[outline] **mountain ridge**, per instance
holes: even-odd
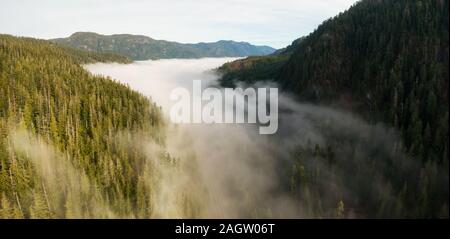
[[[259,46],[253,45],[247,42],[239,42],[231,40],[221,40],[214,42],[184,43],[162,40],[158,40],[144,35],[122,34],[105,35],[93,32],[76,32],[66,38],[60,38],[50,39],[50,41],[63,45],[85,50],[97,52],[104,52],[120,54],[134,60],[182,58],[220,57],[239,57],[255,55],[256,56],[271,54],[277,50],[268,46]]]

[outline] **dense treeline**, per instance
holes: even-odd
[[[249,84],[263,80],[273,80],[278,78],[283,66],[285,66],[291,56],[298,46],[306,37],[301,37],[301,38],[294,40],[291,45],[276,51],[270,55],[264,56],[253,56],[227,63],[218,68],[218,72],[223,74],[220,80],[222,86],[233,86],[237,80],[244,81]]]
[[[164,144],[164,125],[159,107],[152,103],[145,97],[123,85],[106,78],[91,75],[79,64],[101,61],[106,62],[111,61],[128,62],[126,58],[111,54],[96,54],[57,46],[47,41],[0,35],[0,218],[95,217],[151,217],[152,213],[150,182],[155,175],[147,152],[136,143],[147,140],[161,146]],[[161,147],[160,151],[154,150],[154,157],[165,160],[174,161]]]
[[[441,163],[429,160],[424,162],[404,152],[403,144],[394,131],[388,130],[382,125],[369,126],[347,117],[324,118],[312,115],[314,122],[313,127],[320,132],[324,139],[323,142],[310,142],[304,144],[299,143],[292,153],[293,164],[290,169],[290,182],[286,182],[297,201],[301,204],[306,214],[314,217],[387,218],[448,218],[449,178],[448,163]],[[345,118],[345,122],[336,122]]]
[[[449,116],[448,111],[449,65],[449,6],[448,0],[364,0],[357,3],[345,12],[324,22],[312,33],[300,41],[286,60],[284,55],[274,55],[257,59],[251,58],[227,64],[218,69],[224,74],[222,81],[228,85],[238,81],[251,83],[257,80],[275,80],[285,89],[295,93],[301,100],[323,104],[336,106],[358,112],[367,120],[374,123],[381,121],[396,128],[400,132],[404,147],[403,151],[415,160],[424,169],[401,173],[380,168],[385,177],[391,180],[392,191],[400,193],[407,208],[397,213],[383,213],[379,203],[371,206],[379,209],[378,212],[369,212],[373,216],[392,216],[429,217],[448,216],[448,198]],[[433,185],[440,176],[446,177],[446,189],[440,185]],[[328,150],[335,153],[341,149],[339,145],[332,142]],[[411,175],[423,178],[420,180],[406,180]],[[314,146],[299,151],[317,151]],[[395,158],[389,157],[386,162],[395,162]],[[395,206],[387,207],[395,212]],[[414,197],[422,198],[415,202]],[[342,169],[345,165],[335,166]]]
[[[405,144],[412,154],[424,160],[448,161],[448,79],[449,48],[448,31],[448,1],[389,1],[362,1],[343,14],[324,23],[301,44],[282,71],[279,79],[285,87],[289,87],[305,98],[320,101],[327,101],[339,99],[370,116],[374,120],[383,120],[398,128],[402,133]]]

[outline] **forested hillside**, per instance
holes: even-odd
[[[126,34],[104,35],[88,32],[77,32],[66,38],[53,39],[52,41],[62,45],[74,47],[79,49],[97,52],[111,52],[123,55],[135,60],[163,59],[174,58],[190,58],[213,57],[235,57],[255,55],[254,56],[272,54],[276,49],[266,46],[256,46],[245,42],[225,41],[226,40],[210,43],[185,44],[161,40],[156,40],[146,36]]]
[[[147,98],[123,85],[106,78],[91,75],[79,64],[100,61],[112,61],[127,62],[126,58],[110,54],[99,54],[59,47],[47,41],[0,35],[0,218],[58,218],[149,217],[153,216],[150,185],[155,174],[151,164],[146,160],[148,153],[135,142],[149,141],[161,146],[161,151],[153,150],[156,158],[163,160],[172,160],[169,154],[164,152],[164,124],[159,107],[152,103]]]
[[[234,80],[252,81],[259,80],[276,80],[283,87],[295,93],[304,100],[329,104],[338,104],[366,115],[368,119],[375,122],[381,120],[385,121],[401,130],[406,145],[411,152],[425,160],[448,161],[448,88],[449,76],[448,65],[449,61],[448,34],[448,1],[414,1],[364,0],[338,16],[325,22],[299,44],[290,58],[280,66],[280,57],[274,56],[247,59],[224,65],[220,70],[225,73],[222,81],[227,84]]]
[[[221,42],[209,44],[182,44],[156,40],[143,36],[121,35],[105,36],[93,33],[77,33],[68,38],[49,41],[0,35],[0,218],[194,218],[210,216],[274,217],[288,215],[317,218],[449,218],[449,104],[448,99],[449,77],[449,9],[448,0],[361,0],[348,10],[325,22],[309,35],[296,40],[288,47],[278,50],[264,48],[261,54],[251,53],[255,46],[233,42]],[[93,75],[83,68],[83,64],[99,62],[130,63],[129,59],[137,60],[182,57],[261,55],[228,63],[219,68],[222,85],[250,84],[266,80],[276,81],[289,96],[280,91],[279,132],[267,137],[235,131],[242,128],[225,128],[229,135],[205,127],[198,132],[167,124],[162,115],[162,110],[149,99],[112,79]],[[150,86],[163,90],[161,82]],[[231,209],[237,214],[226,214]]]
[[[235,82],[233,81],[240,80],[249,83],[264,80],[273,80],[278,78],[282,67],[286,64],[299,45],[306,37],[302,37],[295,40],[288,46],[278,50],[267,56],[251,56],[247,58],[238,60],[225,64],[219,68],[219,72],[224,74],[221,79],[221,84],[224,86],[232,86]]]
[[[246,59],[226,64],[218,70],[223,74],[222,81],[223,85],[232,85],[238,81],[250,83],[261,80],[273,80],[279,83],[281,87],[297,96],[303,101],[336,107],[356,112],[372,123],[383,122],[396,128],[400,133],[405,153],[414,159],[424,169],[433,165],[438,169],[406,172],[392,171],[395,161],[388,161],[389,169],[379,168],[385,172],[372,170],[372,173],[381,173],[391,181],[389,190],[396,192],[411,208],[402,213],[398,211],[398,216],[420,217],[436,217],[443,214],[448,218],[448,179],[449,135],[448,127],[449,51],[449,2],[445,0],[362,0],[343,13],[324,22],[313,32],[302,40],[288,56],[275,55],[264,57]],[[405,178],[414,175],[429,183],[440,175],[439,170],[443,170],[447,189],[432,184],[418,188],[406,182]],[[312,154],[325,159],[332,159],[336,152],[342,149],[342,143],[337,142],[326,149],[301,149],[302,154]],[[386,206],[374,209],[381,206],[374,201],[370,215],[387,215]],[[298,172],[298,167],[313,163],[300,160],[302,164],[296,166],[296,174],[308,175],[308,172]],[[351,170],[347,162],[333,167]],[[363,188],[356,189],[363,195],[367,195]],[[392,203],[391,212],[396,210]],[[414,194],[418,197],[414,203]]]

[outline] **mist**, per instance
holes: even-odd
[[[169,153],[181,161],[181,166],[176,172],[166,172],[155,192],[160,198],[156,204],[158,211],[157,218],[197,217],[202,218],[311,218],[322,217],[333,218],[337,216],[352,217],[380,217],[388,215],[394,217],[412,208],[401,200],[398,192],[406,181],[411,188],[423,181],[419,176],[424,170],[438,170],[434,164],[426,168],[404,154],[402,144],[396,131],[382,124],[370,124],[352,113],[328,107],[298,102],[287,93],[279,93],[279,127],[275,135],[260,135],[257,130],[258,124],[168,124],[166,146]],[[173,102],[169,98],[171,91],[179,86],[191,90],[193,80],[201,80],[203,87],[213,86],[218,87],[218,75],[212,70],[236,58],[206,58],[183,60],[178,59],[136,62],[128,65],[99,63],[85,66],[91,73],[108,76],[147,96],[161,106],[167,118]],[[166,200],[176,194],[183,189],[184,195],[192,199],[199,207],[197,211],[186,214],[176,200]],[[445,187],[448,196],[448,174],[444,171],[435,180],[440,182],[437,187]],[[275,87],[274,83],[268,82],[246,87]],[[396,186],[390,174],[398,174],[402,186]],[[137,141],[151,153],[152,147]],[[388,171],[386,175],[375,172],[384,170]],[[345,203],[345,208],[339,209],[341,204]]]

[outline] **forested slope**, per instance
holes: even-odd
[[[152,103],[147,98],[123,85],[106,78],[90,75],[80,64],[100,61],[105,62],[113,61],[128,62],[126,58],[111,54],[99,54],[60,47],[47,41],[0,35],[0,218],[57,218],[148,217],[153,216],[148,183],[152,182],[147,175],[151,169],[146,159],[147,155],[136,142],[148,141],[163,146],[164,142],[164,124],[159,107]],[[171,159],[162,149],[161,153],[155,150],[155,157],[163,159]]]
[[[394,157],[385,158],[388,166],[372,166],[365,175],[348,181],[348,185],[353,185],[355,196],[347,199],[365,208],[366,213],[373,216],[393,216],[396,212],[398,217],[436,217],[440,215],[448,215],[448,188],[448,179],[449,135],[448,127],[449,51],[449,2],[445,0],[362,0],[343,13],[324,22],[313,32],[302,40],[287,57],[277,55],[255,58],[249,58],[226,64],[218,70],[223,74],[222,81],[223,85],[232,85],[238,81],[250,83],[261,80],[273,80],[286,90],[293,93],[303,101],[341,108],[356,112],[372,123],[383,122],[391,127],[395,127],[400,133],[405,153],[415,161],[423,170],[404,171],[404,166],[397,165],[400,161]],[[390,182],[390,189],[405,208],[397,212],[395,202],[386,203],[381,200],[367,199],[369,184],[359,188],[353,181],[364,181],[371,173],[384,175]],[[328,148],[311,149],[299,149],[304,154],[331,160],[336,153],[342,150],[344,141],[340,138]],[[300,159],[300,164],[296,166],[294,175],[302,174],[305,180],[312,180],[310,177],[317,168],[303,168],[315,163]],[[336,162],[329,167],[350,172],[355,168],[360,169],[361,159],[356,156],[350,162]],[[320,186],[316,184],[307,188],[315,188],[317,194],[311,201],[317,201],[320,194]],[[443,175],[443,184],[431,182]],[[357,195],[365,198],[366,202],[358,201]],[[300,165],[304,171],[298,172]]]
[[[406,145],[411,152],[425,160],[448,161],[448,100],[449,76],[448,65],[449,61],[448,34],[448,1],[415,1],[363,0],[345,12],[325,22],[299,44],[288,60],[279,62],[280,57],[275,56],[261,57],[256,60],[252,58],[227,64],[220,69],[225,74],[222,80],[226,85],[235,80],[251,82],[258,80],[275,80],[283,87],[293,92],[303,100],[328,104],[338,104],[343,107],[362,113],[368,119],[375,122],[381,120],[401,130]]]
[[[325,23],[300,46],[282,71],[279,79],[285,87],[291,88],[303,97],[319,101],[342,100],[356,109],[365,111],[375,119],[382,119],[401,130],[406,145],[412,153],[425,160],[434,160],[443,161],[448,160],[448,93],[449,81],[448,66],[449,60],[448,1],[369,1],[361,2],[345,13]]]

